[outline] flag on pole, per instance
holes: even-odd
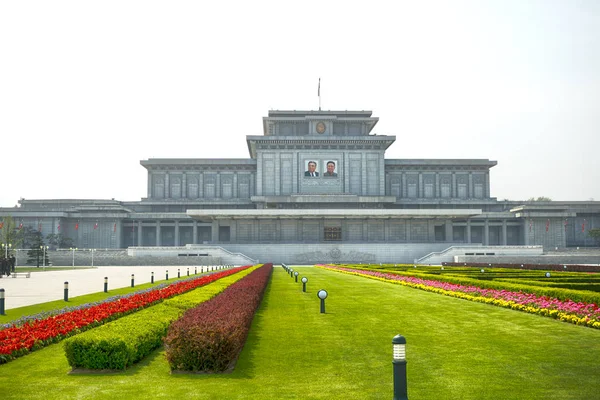
[[[318,86],[318,96],[320,96],[320,79],[319,77]]]
[[[58,223],[57,227],[57,231],[60,231],[60,223]]]
[[[98,223],[97,221],[94,225],[94,230],[98,228]]]
[[[530,218],[529,225],[529,232],[533,231],[532,230],[532,221]]]
[[[114,225],[113,231],[116,232],[117,230],[117,225],[115,222]]]
[[[79,225],[78,221],[75,225],[75,230],[78,230],[79,226]]]
[[[567,229],[568,221],[569,220],[565,219],[564,224],[565,232]]]
[[[586,221],[584,218],[582,225],[582,233],[585,232],[585,227]]]
[[[546,225],[546,232],[547,232],[549,231],[550,221],[548,218]]]
[[[0,229],[3,229],[4,223],[5,222],[0,222]]]
[[[23,222],[21,222],[19,226],[19,230],[21,230],[23,227]]]

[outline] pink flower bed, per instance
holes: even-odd
[[[494,289],[486,289],[473,286],[468,286],[437,281],[376,271],[363,270],[327,265],[322,265],[323,268],[386,281],[398,283],[408,286],[471,300],[478,301],[537,314],[551,317],[565,321],[600,329],[600,307],[592,303],[575,302],[570,300],[565,301],[554,298],[528,293]]]

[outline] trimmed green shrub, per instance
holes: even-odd
[[[100,369],[122,370],[140,360],[161,344],[162,339],[166,334],[169,324],[183,312],[179,309],[160,304],[120,319],[73,337],[65,341],[64,346],[66,355],[69,365],[73,368]]]

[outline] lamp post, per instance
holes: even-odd
[[[393,347],[393,371],[394,393],[393,400],[408,400],[407,391],[406,364],[406,339],[401,335],[394,336],[392,341]]]
[[[295,281],[297,284],[298,280],[298,276],[299,274],[296,270],[294,273]]]
[[[96,249],[90,249],[91,255],[91,265],[93,269],[94,266],[94,251],[95,253]]]
[[[46,252],[48,248],[48,246],[42,246],[44,245],[40,246],[40,249],[44,250],[43,251],[43,267],[44,269],[46,265],[45,264],[45,260]]]
[[[327,298],[328,294],[326,290],[322,289],[317,292],[317,295],[320,300],[320,313],[325,313],[325,299]]]
[[[306,284],[308,280],[308,278],[307,277],[303,277],[301,280],[303,285],[303,292],[306,292]]]
[[[70,249],[72,252],[72,267],[74,267],[74,259],[75,251],[78,249],[76,248],[70,248]]]
[[[2,246],[5,250],[5,258],[8,258],[8,252],[10,248],[11,250],[12,244],[10,243],[2,243]]]

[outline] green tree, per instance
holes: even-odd
[[[27,264],[34,264],[39,268],[40,264],[49,265],[48,250],[44,251],[43,247],[46,246],[43,240],[41,233],[37,231],[32,230],[31,236],[31,244],[27,253],[28,258],[27,260]],[[45,260],[43,259],[45,255]]]
[[[527,200],[530,202],[548,202],[552,201],[552,199],[548,197],[542,196],[536,198],[532,197]]]
[[[48,234],[46,237],[46,241],[47,239],[49,245],[54,249],[59,248],[69,248],[74,247],[72,239],[68,237],[61,233],[57,233],[59,234]]]
[[[588,236],[589,236],[595,240],[600,247],[600,228],[596,228],[594,229],[590,229],[588,232]]]
[[[4,246],[8,246],[13,251],[18,248],[20,248],[23,242],[23,235],[17,227],[14,220],[11,216],[5,216],[0,221],[0,241]]]

